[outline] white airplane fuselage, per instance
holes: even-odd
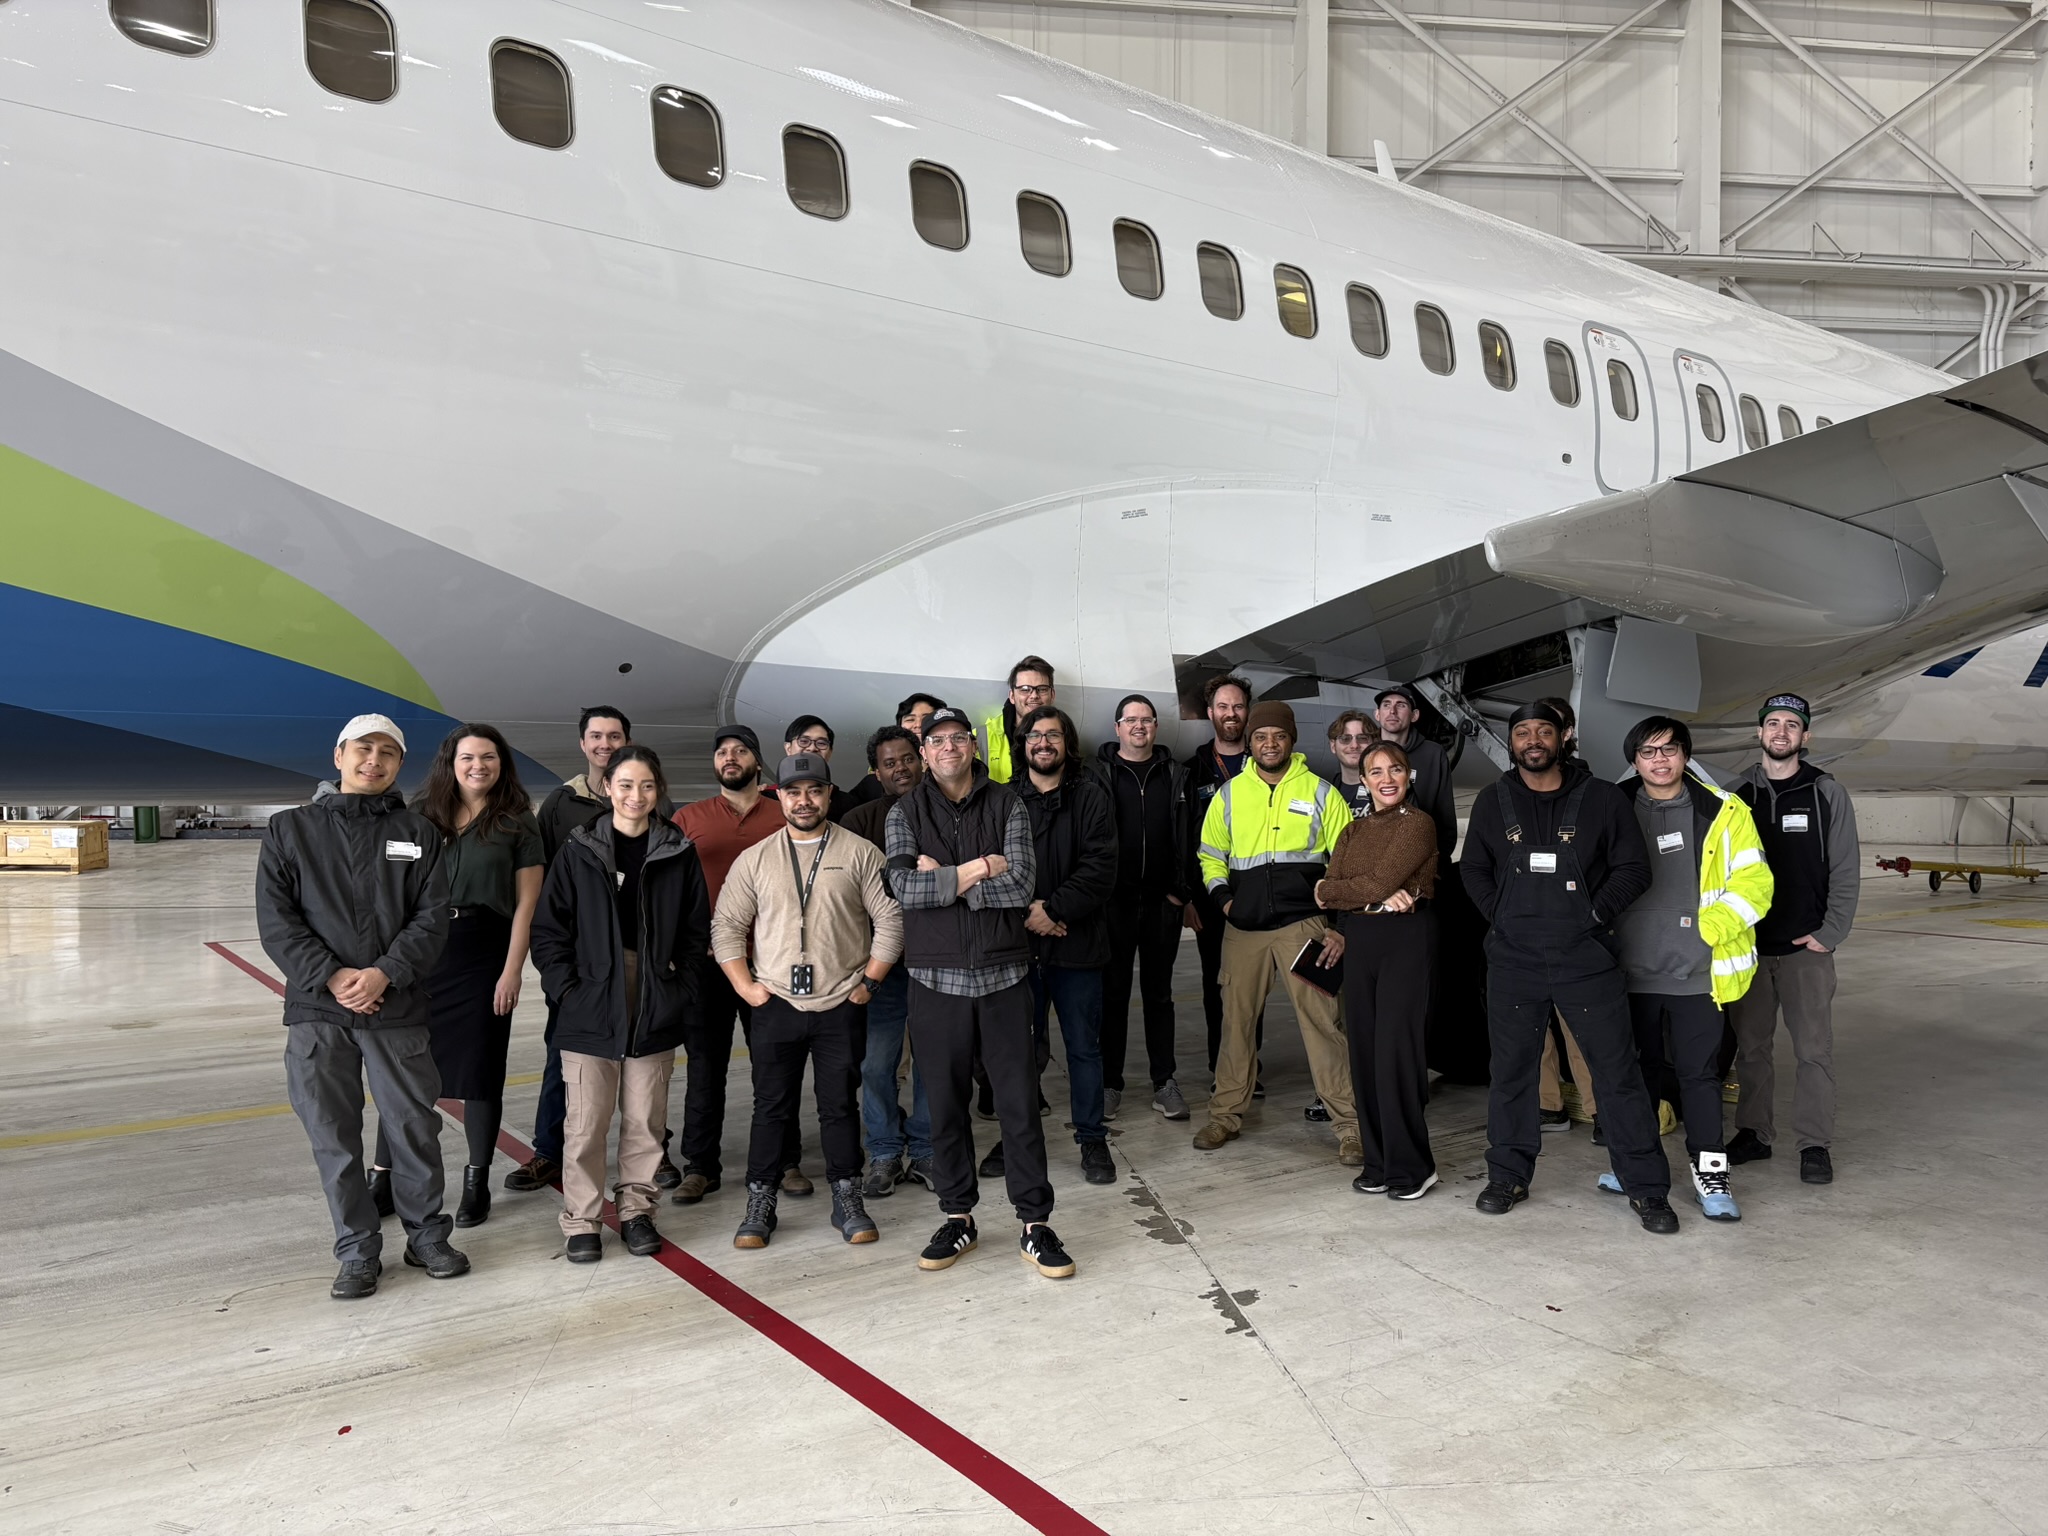
[[[1052,658],[1065,702],[1092,733],[1125,690],[1151,690],[1171,718],[1176,662],[1476,544],[1490,528],[1742,452],[1741,395],[1810,427],[1940,388],[1944,375],[1291,147],[880,0],[388,2],[400,51],[398,93],[380,104],[333,95],[307,73],[300,6],[220,0],[214,46],[191,58],[137,46],[94,4],[12,0],[0,12],[0,529],[115,551],[107,576],[11,560],[0,584],[0,624],[16,657],[0,705],[108,744],[160,743],[180,785],[215,758],[295,778],[318,766],[351,690],[432,730],[456,718],[497,720],[523,751],[565,768],[580,705],[618,703],[647,739],[695,749],[730,714],[774,732],[800,709],[864,729],[914,686],[984,712],[1020,654]],[[515,141],[493,119],[489,50],[507,37],[552,51],[573,80],[574,139],[560,150]],[[676,85],[717,107],[725,166],[710,189],[667,178],[651,153],[650,94]],[[800,212],[785,187],[782,133],[792,123],[827,132],[843,147],[850,209],[836,220]],[[948,167],[967,191],[966,248],[927,245],[912,223],[909,166]],[[1063,206],[1073,268],[1048,277],[1021,255],[1016,197],[1028,189]],[[1157,236],[1164,291],[1147,301],[1120,284],[1111,226],[1135,220]],[[1709,671],[1700,712],[1732,719],[1761,686],[1799,686],[1794,657],[1779,669]],[[2034,691],[2000,721],[2001,776],[2047,773]],[[1196,280],[1198,243],[1228,247],[1242,276],[1243,318],[1211,314]],[[1348,284],[1373,289],[1385,311],[1389,355],[1364,356],[1346,324]],[[1312,280],[1317,334],[1282,328],[1275,266]],[[1423,366],[1416,306],[1447,315],[1457,360],[1448,376]],[[1515,385],[1496,388],[1481,365],[1482,321],[1512,338]],[[0,761],[0,795],[63,787],[62,764],[32,771]],[[1546,380],[1546,341],[1570,353],[1579,398],[1561,405]],[[1608,364],[1627,367],[1639,410],[1621,418]],[[1707,440],[1696,395],[1716,390],[1724,438]]]

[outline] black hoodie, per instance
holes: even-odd
[[[1119,854],[1114,891],[1119,899],[1173,897],[1185,902],[1188,896],[1186,849],[1189,840],[1186,770],[1164,747],[1155,747],[1149,761],[1134,764],[1121,756],[1119,741],[1102,743],[1093,767],[1112,794]]]
[[[284,1024],[319,1022],[359,1028],[394,1028],[427,1024],[429,1004],[424,982],[446,943],[450,909],[441,835],[425,817],[407,808],[396,790],[374,795],[343,794],[323,782],[311,804],[273,813],[266,829],[256,877],[256,904],[261,944],[286,977]],[[391,982],[376,1013],[353,1014],[337,1003],[325,984],[339,969],[372,967],[382,970]]]
[[[1106,787],[1078,761],[1068,759],[1059,785],[1050,792],[1038,790],[1028,770],[1012,783],[1030,818],[1036,861],[1035,899],[1045,902],[1046,915],[1068,928],[1066,937],[1029,936],[1033,958],[1045,964],[1073,968],[1101,967],[1109,961],[1109,944],[1105,906],[1115,884],[1118,859],[1115,819]]]

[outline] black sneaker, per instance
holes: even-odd
[[[1051,1112],[1051,1107],[1041,1091],[1038,1100],[1038,1112],[1041,1118],[1049,1116]]]
[[[975,1104],[975,1113],[979,1118],[990,1121],[997,1120],[992,1085],[977,1085],[977,1094]]]
[[[832,1204],[831,1224],[848,1244],[863,1244],[878,1241],[878,1226],[864,1207],[859,1181],[848,1178],[830,1181]]]
[[[621,1235],[625,1245],[630,1252],[638,1256],[652,1256],[662,1252],[664,1241],[652,1222],[651,1216],[641,1215],[630,1219],[622,1224]]]
[[[603,1256],[602,1239],[598,1233],[570,1235],[566,1241],[566,1259],[572,1263],[592,1263],[601,1261]]]
[[[778,1224],[777,1206],[779,1190],[776,1184],[749,1181],[747,1185],[747,1207],[734,1239],[734,1248],[749,1249],[765,1248]]]
[[[1666,1198],[1657,1196],[1630,1197],[1630,1206],[1636,1212],[1645,1231],[1659,1235],[1673,1235],[1681,1229],[1678,1217]]]
[[[935,1271],[951,1267],[961,1255],[974,1249],[978,1243],[978,1231],[971,1216],[947,1217],[920,1255],[918,1262],[921,1269]]]
[[[1303,1117],[1306,1122],[1321,1124],[1329,1123],[1331,1118],[1327,1108],[1321,1099],[1318,1097],[1303,1109]]]
[[[1540,1115],[1540,1128],[1543,1133],[1559,1133],[1568,1131],[1572,1122],[1568,1111],[1560,1110],[1541,1110]]]
[[[407,1245],[403,1260],[407,1265],[425,1269],[429,1277],[437,1280],[458,1277],[469,1272],[471,1266],[468,1257],[442,1240]]]
[[[1435,1172],[1431,1172],[1418,1183],[1412,1185],[1391,1187],[1388,1191],[1389,1198],[1400,1201],[1411,1201],[1423,1198],[1439,1181],[1439,1177]]]
[[[1592,1145],[1598,1147],[1605,1147],[1607,1143],[1599,1118],[1595,1116],[1592,1122],[1590,1141]]]
[[[1266,1089],[1262,1078],[1255,1078],[1252,1096],[1253,1100],[1263,1100],[1266,1096]]]
[[[337,1300],[352,1300],[366,1298],[376,1293],[382,1268],[380,1259],[343,1261],[330,1290],[330,1296]]]
[[[1830,1184],[1834,1178],[1829,1150],[1821,1147],[1809,1147],[1801,1150],[1800,1178],[1805,1183],[1819,1185]]]
[[[1041,1275],[1051,1278],[1070,1278],[1075,1272],[1075,1264],[1061,1245],[1054,1231],[1047,1225],[1041,1223],[1025,1228],[1020,1238],[1020,1255],[1025,1262],[1033,1264]]]
[[[387,1219],[395,1214],[395,1202],[392,1189],[389,1170],[372,1167],[366,1171],[367,1185],[376,1213],[380,1219]]]
[[[1516,1205],[1527,1199],[1529,1192],[1527,1186],[1503,1182],[1495,1180],[1488,1183],[1475,1202],[1475,1210],[1483,1214],[1492,1215],[1507,1214]]]
[[[653,1183],[660,1189],[674,1189],[680,1184],[682,1176],[681,1172],[664,1149],[656,1170]]]
[[[995,1179],[1005,1177],[1005,1163],[1002,1144],[999,1139],[978,1164],[978,1176],[982,1178]]]
[[[921,1184],[930,1191],[936,1193],[936,1178],[932,1157],[928,1156],[921,1158],[912,1158],[906,1163],[904,1173],[905,1181]]]
[[[1362,1172],[1351,1180],[1351,1187],[1356,1191],[1363,1194],[1385,1194],[1389,1187],[1386,1176],[1381,1173]]]
[[[1754,1131],[1749,1129],[1741,1129],[1726,1143],[1725,1152],[1731,1165],[1739,1165],[1754,1161],[1769,1160],[1772,1156],[1772,1146],[1762,1141]]]
[[[861,1187],[863,1196],[868,1199],[884,1198],[892,1195],[897,1184],[904,1175],[900,1156],[879,1161],[871,1159]]]
[[[1118,1175],[1105,1140],[1086,1140],[1080,1143],[1080,1159],[1085,1181],[1092,1184],[1105,1185],[1117,1182]]]

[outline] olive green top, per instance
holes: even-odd
[[[515,832],[500,830],[485,836],[478,820],[448,841],[444,862],[448,874],[450,904],[456,908],[487,907],[510,919],[517,908],[516,871],[543,867],[546,862],[538,825],[531,811],[520,811]]]

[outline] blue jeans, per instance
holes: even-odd
[[[1104,1072],[1100,1043],[1103,996],[1102,970],[1033,964],[1029,977],[1034,1006],[1034,1038],[1042,1054],[1049,1045],[1049,1010],[1057,1010],[1062,1032],[1071,1090],[1071,1108],[1076,1143],[1107,1140],[1104,1116]]]
[[[861,1122],[870,1160],[885,1164],[902,1156],[907,1141],[911,1160],[931,1159],[930,1114],[923,1074],[917,1061],[912,1062],[912,1109],[906,1120],[900,1103],[896,1075],[901,1058],[908,1015],[909,978],[907,968],[896,966],[875,992],[867,1008],[866,1048],[861,1070]]]

